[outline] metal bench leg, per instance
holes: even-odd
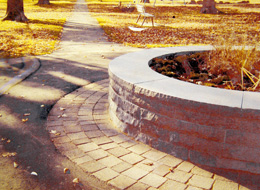
[[[142,23],[142,27],[146,19],[146,17],[144,17],[144,19]]]
[[[140,14],[137,19],[136,23],[138,23],[139,20],[141,16]]]

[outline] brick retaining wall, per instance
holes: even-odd
[[[136,139],[149,145],[157,149],[168,153],[185,160],[198,164],[217,168],[221,168],[244,171],[260,174],[260,108],[259,104],[260,98],[260,93],[244,92],[216,89],[209,87],[203,87],[190,83],[179,81],[175,84],[170,81],[168,77],[163,76],[151,70],[148,65],[148,61],[157,55],[156,50],[147,50],[133,54],[128,54],[112,61],[109,67],[110,79],[110,89],[109,93],[110,113],[111,118],[122,131],[132,136]],[[171,93],[164,89],[166,87],[177,90],[185,93],[186,98],[181,98],[180,92]],[[179,48],[165,48],[166,52],[185,51]],[[141,81],[136,80],[139,71],[143,74]],[[137,68],[141,64],[146,65],[148,69],[141,68]],[[223,102],[227,101],[229,105],[227,107]],[[145,60],[141,57],[147,53]],[[162,53],[162,49],[158,49],[159,53]],[[152,71],[154,74],[154,81],[152,78]],[[216,97],[211,99],[211,94]],[[194,50],[192,46],[187,48]],[[137,57],[141,56],[139,62]],[[146,80],[144,76],[148,76]],[[255,104],[252,100],[256,100]],[[198,101],[200,97],[202,100]]]

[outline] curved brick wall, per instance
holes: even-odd
[[[109,97],[111,118],[114,122],[122,131],[151,146],[180,158],[194,163],[217,168],[221,168],[244,171],[260,174],[260,93],[252,92],[233,91],[197,85],[166,77],[157,73],[149,68],[148,63],[152,58],[170,53],[200,50],[209,50],[212,48],[207,46],[199,47],[182,47],[153,49],[127,54],[119,57],[112,61],[109,66],[110,80],[110,88]]]

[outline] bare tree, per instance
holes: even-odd
[[[38,3],[36,3],[42,5],[46,5],[50,4],[49,0],[38,0]]]
[[[200,11],[202,13],[210,14],[214,14],[221,13],[221,11],[219,11],[216,7],[216,5],[215,0],[203,0],[203,6]]]
[[[24,22],[28,21],[27,17],[25,16],[24,11],[23,0],[8,0],[7,3],[7,10],[5,18],[2,20],[11,20],[20,22]]]

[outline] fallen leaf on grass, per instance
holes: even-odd
[[[68,116],[65,114],[61,114],[63,115],[59,115],[58,118],[64,118]]]
[[[56,136],[62,135],[60,134],[62,133],[55,131],[57,130],[52,130],[48,133],[53,134]]]
[[[63,111],[67,108],[60,107],[60,111]]]
[[[66,174],[70,174],[70,170],[68,168],[64,168],[64,173]]]
[[[51,130],[50,133],[52,134],[56,134],[58,132],[55,130]]]
[[[35,172],[31,172],[31,175],[37,176],[39,175]]]
[[[26,119],[22,119],[22,122],[27,122],[28,120],[28,118],[24,118]]]
[[[15,162],[14,162],[13,166],[14,164],[14,168],[18,168],[19,165]]]

